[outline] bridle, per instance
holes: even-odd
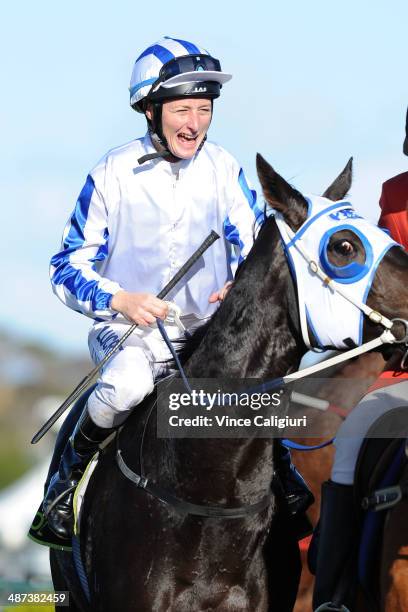
[[[312,258],[303,245],[301,240],[297,240],[295,246],[308,265],[310,273],[318,277],[329,290],[338,294],[357,308],[373,323],[383,327],[384,331],[376,338],[315,365],[283,377],[283,381],[287,382],[300,379],[348,360],[386,344],[399,344],[406,345],[406,351],[402,361],[402,367],[408,360],[408,321],[400,318],[390,319],[376,310],[373,309],[360,300],[355,299],[351,292],[346,290],[327,275],[316,259]],[[278,228],[282,236],[290,242],[297,236],[285,221],[278,213],[275,217]],[[396,337],[391,330],[397,322],[405,327],[405,332],[402,338]],[[286,240],[283,247],[287,256]],[[298,313],[303,313],[301,308]]]

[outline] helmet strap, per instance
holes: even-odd
[[[149,128],[149,132],[151,136],[153,143],[158,150],[165,150],[169,151],[167,141],[163,133],[162,126],[162,102],[151,102],[152,118],[150,121],[146,116],[148,122]]]
[[[180,162],[180,159],[169,150],[167,141],[162,131],[162,102],[151,102],[152,115],[152,119],[149,119],[145,113],[146,118],[148,125],[148,130],[153,144],[156,150],[155,153],[145,155],[138,159],[139,166],[144,163],[153,159],[162,158],[172,163]]]

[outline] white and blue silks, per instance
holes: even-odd
[[[263,212],[256,202],[256,194],[248,185],[244,174],[237,161],[222,148],[207,141],[193,159],[171,164],[159,158],[139,166],[137,161],[141,156],[155,151],[148,135],[110,151],[89,175],[64,232],[62,250],[52,258],[50,274],[54,292],[69,307],[97,320],[122,319],[110,307],[111,297],[120,290],[157,294],[198,247],[212,228],[224,239],[216,241],[168,297],[180,307],[184,315],[194,315],[201,319],[211,315],[217,306],[208,303],[208,297],[232,277],[232,266],[237,250],[241,259],[246,256],[252,246],[256,225],[263,219]]]
[[[281,215],[277,214],[276,219],[282,238],[290,265],[297,284],[300,318],[303,338],[307,348],[314,349],[334,348],[341,349],[350,348],[350,343],[358,347],[362,342],[363,320],[364,315],[361,310],[328,285],[312,271],[308,262],[297,247],[303,248],[313,261],[317,262],[321,269],[333,280],[332,284],[350,292],[354,299],[365,304],[377,267],[388,250],[397,244],[380,228],[358,215],[348,201],[333,202],[323,197],[313,196],[306,198],[308,205],[308,217],[295,235],[288,234]],[[331,236],[339,230],[350,230],[361,240],[365,250],[365,263],[354,262],[344,267],[333,266],[329,261],[327,249]],[[314,347],[309,336],[308,325],[313,335]],[[321,236],[320,242],[316,240],[316,236]],[[343,333],[347,328],[347,338]]]

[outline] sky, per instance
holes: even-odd
[[[406,109],[408,105],[406,28],[408,13],[407,0],[344,0],[340,2],[318,0],[233,2],[209,0],[203,3],[157,0],[151,4],[121,0],[73,0],[69,3],[18,1],[2,6],[0,24],[0,52],[3,59],[0,104],[0,184],[2,219],[1,262],[3,296],[0,307],[0,329],[30,340],[37,340],[63,353],[85,352],[91,320],[68,309],[52,294],[48,278],[49,259],[59,248],[62,231],[89,171],[107,150],[145,134],[145,120],[129,107],[128,86],[134,60],[144,49],[164,35],[192,41],[209,50],[233,76],[216,102],[209,138],[225,147],[240,161],[250,181],[257,187],[255,156],[258,151],[292,184],[305,193],[322,193],[344,166],[351,154],[354,158],[354,183],[350,195],[355,208],[374,221],[379,217],[378,201],[383,180],[408,169],[408,160],[402,153]]]

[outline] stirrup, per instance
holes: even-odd
[[[61,493],[48,505],[46,509],[44,509],[44,515],[47,519],[49,514],[59,502],[62,499],[77,487],[77,485],[72,485]]]

